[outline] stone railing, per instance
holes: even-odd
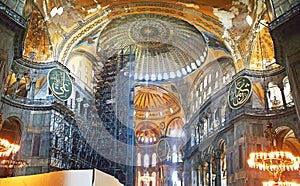
[[[14,98],[10,95],[5,95],[3,96],[2,97],[2,102],[12,106],[15,107],[30,110],[47,110],[51,109],[51,106],[54,99],[53,98],[41,99],[31,99],[24,97],[18,97]]]
[[[10,8],[5,4],[1,1],[0,2],[0,12],[5,12],[6,15],[15,22],[19,24],[21,27],[25,28],[27,24],[27,21],[20,15]]]
[[[285,12],[277,15],[277,13],[276,16],[275,20],[272,21],[269,25],[269,29],[272,30],[274,29],[288,20],[294,16],[300,13],[300,4],[298,1],[298,4],[296,4],[289,9],[285,10]],[[276,13],[276,10],[275,12]]]

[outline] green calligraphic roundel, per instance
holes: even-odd
[[[48,74],[48,85],[51,90],[51,91],[55,97],[62,101],[65,101],[71,96],[72,92],[72,83],[71,79],[67,73],[61,69],[55,68],[53,69],[51,69]]]
[[[157,153],[158,157],[162,160],[166,159],[169,153],[170,149],[170,147],[168,141],[166,139],[162,139],[158,142],[157,147]]]
[[[239,108],[247,102],[252,92],[252,85],[251,81],[247,77],[241,76],[240,76],[233,81],[229,89],[228,96],[228,102],[229,106],[233,109],[237,109]]]

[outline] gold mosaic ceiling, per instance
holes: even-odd
[[[135,116],[136,121],[137,120],[147,120],[151,121],[156,120],[160,120],[167,116],[178,114],[181,112],[181,108],[179,103],[178,101],[172,94],[165,90],[161,88],[154,86],[139,86],[135,88],[134,106]]]
[[[169,16],[173,19],[181,19],[197,28],[198,30],[213,34],[221,40],[229,48],[238,71],[244,68],[250,68],[259,69],[261,65],[257,64],[257,57],[252,54],[257,52],[257,47],[256,42],[261,29],[258,29],[258,21],[264,16],[266,6],[263,1],[221,0],[201,0],[197,1],[179,0],[167,0],[162,2],[157,0],[144,1],[126,0],[119,1],[113,0],[98,1],[94,0],[50,0],[34,0],[26,2],[24,13],[30,18],[28,33],[25,40],[25,46],[24,57],[32,59],[32,61],[43,62],[57,60],[65,64],[67,62],[72,51],[83,39],[91,37],[91,33],[100,32],[112,20],[137,14],[155,14],[159,17]],[[273,45],[270,36],[259,41],[269,43],[263,46],[270,48],[265,50],[268,56],[274,56],[272,48],[269,44]],[[156,79],[160,79],[159,72],[150,68],[148,75],[140,78],[150,78],[153,73]],[[253,24],[248,25],[246,21],[247,15],[252,18]],[[137,41],[135,37],[128,41],[127,45]],[[53,12],[54,8],[64,11]],[[174,76],[173,72],[166,77]],[[174,72],[177,77],[177,70]],[[98,59],[99,55],[94,57]],[[95,45],[94,50],[98,47]]]

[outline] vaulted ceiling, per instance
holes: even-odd
[[[200,31],[204,36],[207,43],[211,49],[228,51],[235,63],[237,71],[247,68],[258,69],[262,68],[261,62],[273,63],[273,45],[267,28],[258,22],[266,23],[269,19],[266,13],[266,6],[262,1],[222,0],[203,0],[199,1],[167,0],[162,2],[157,0],[144,1],[128,0],[119,1],[113,0],[53,0],[32,0],[26,2],[24,13],[30,20],[27,36],[25,40],[25,46],[24,57],[37,62],[45,62],[55,60],[66,64],[72,54],[79,50],[94,61],[100,61],[108,57],[102,52],[112,46],[117,49],[134,44],[140,55],[146,56],[147,52],[142,45],[149,47],[149,43],[142,32],[155,35],[156,39],[152,38],[151,43],[160,39],[166,41],[160,47],[171,50],[165,57],[161,57],[163,53],[159,47],[152,51],[152,57],[141,57],[143,67],[149,71],[148,76],[139,79],[155,79],[164,79],[163,72],[152,70],[156,67],[148,64],[148,60],[153,60],[153,54],[160,53],[156,57],[162,60],[175,57],[172,61],[180,67],[171,67],[169,63],[164,66],[174,68],[170,70],[179,76],[183,73],[177,70],[200,57],[203,50]],[[185,50],[189,50],[188,41],[195,39],[194,45],[201,44],[197,47],[201,52],[197,55],[182,55],[187,58],[180,57]],[[110,32],[117,33],[115,37],[111,37]],[[101,40],[102,35],[108,40]],[[198,31],[200,37],[195,38]],[[151,23],[144,21],[152,19]],[[185,48],[180,48],[180,42]],[[179,60],[184,64],[179,64]]]

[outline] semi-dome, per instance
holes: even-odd
[[[180,112],[181,108],[179,103],[175,97],[170,93],[163,89],[156,86],[138,86],[135,90],[134,105],[135,115],[135,119],[146,120],[159,120],[164,118],[164,117],[173,115]]]

